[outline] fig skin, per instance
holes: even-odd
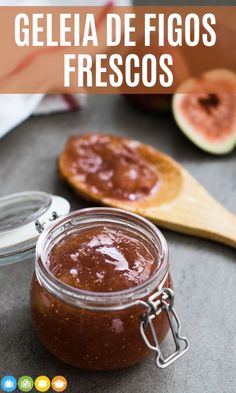
[[[221,69],[206,72],[202,77],[194,79],[190,79],[181,85],[173,97],[172,106],[174,117],[181,131],[197,146],[204,151],[216,155],[223,155],[231,152],[236,147],[236,74],[232,71]],[[191,105],[183,105],[187,103],[189,104],[191,101],[196,104],[192,106],[192,112],[190,112]],[[218,93],[212,93],[217,91],[218,88]],[[199,117],[196,113],[199,112]]]
[[[160,112],[166,112],[171,111],[172,94],[129,94],[131,95],[126,95],[127,99],[134,105],[146,111],[153,112],[151,113]]]

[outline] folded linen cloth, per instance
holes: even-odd
[[[46,114],[61,111],[65,111],[78,109],[82,107],[86,104],[86,95],[78,94],[49,95],[39,94],[0,94],[0,138],[33,114],[36,115]],[[43,6],[47,5],[62,6],[67,6],[84,5],[88,6],[95,5],[102,5],[106,6],[108,11],[113,4],[118,5],[130,5],[130,0],[118,0],[114,1],[102,0],[87,0],[86,2],[83,0],[59,0],[55,1],[49,0],[29,0],[13,1],[0,0],[0,6]]]

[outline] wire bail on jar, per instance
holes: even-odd
[[[147,313],[143,315],[140,326],[140,331],[143,338],[148,348],[156,353],[156,357],[155,362],[157,368],[165,368],[171,364],[182,356],[186,353],[189,347],[188,341],[185,337],[181,336],[181,323],[179,318],[175,310],[174,305],[174,293],[172,289],[167,288],[163,288],[148,298],[147,302],[142,302],[148,309]],[[167,316],[175,346],[175,349],[172,354],[165,358],[161,350],[153,323],[154,318],[162,312],[165,312]],[[153,345],[147,337],[145,330],[147,330],[149,328],[153,342]]]
[[[44,231],[46,222],[41,223],[39,220],[36,220],[35,223],[35,227],[39,234],[40,234]],[[58,213],[55,211],[53,211],[52,214],[51,218],[49,218],[49,222],[50,220],[51,222],[56,220],[60,217]]]

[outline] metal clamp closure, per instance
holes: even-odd
[[[44,231],[46,222],[42,222],[42,223],[38,220],[36,220],[35,223],[35,227],[37,231],[41,234]],[[59,218],[58,212],[54,211],[53,210],[51,218],[49,218],[49,221],[53,221]]]
[[[148,308],[147,312],[142,318],[140,326],[140,331],[143,338],[145,342],[149,349],[156,352],[156,356],[155,363],[158,368],[165,368],[171,364],[179,358],[185,354],[189,347],[189,344],[186,338],[181,336],[181,323],[177,314],[174,308],[174,293],[171,289],[167,288],[164,288],[150,296],[145,304]],[[175,346],[175,349],[172,354],[165,358],[160,348],[153,321],[161,312],[165,312],[170,326],[171,331]],[[153,344],[151,343],[146,334],[148,327],[150,331]]]

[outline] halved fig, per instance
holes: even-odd
[[[185,135],[194,143],[203,150],[213,154],[225,154],[233,150],[236,145],[236,74],[227,70],[220,69],[207,72],[202,77],[189,80],[180,86],[173,99],[173,111],[176,122]]]

